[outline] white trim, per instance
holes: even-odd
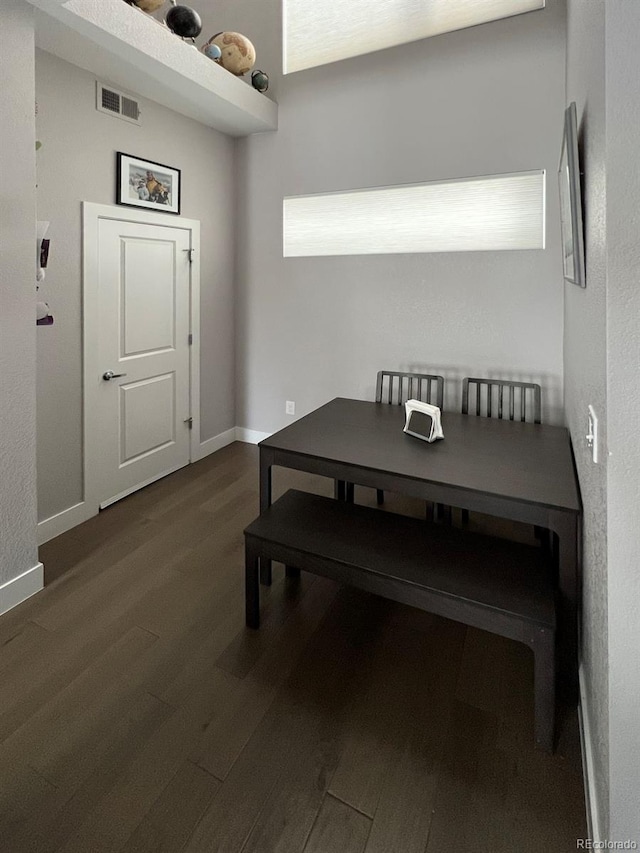
[[[82,501],[61,511],[54,515],[39,522],[37,527],[38,535],[38,545],[41,545],[73,528],[99,513],[99,507],[97,503],[92,504],[87,501]],[[273,434],[239,427],[233,427],[196,445],[192,453],[191,462],[195,462],[219,450],[235,441],[256,444]],[[135,488],[141,488],[173,472],[168,471]],[[129,494],[127,492],[103,504],[102,508]]]
[[[579,682],[580,700],[578,709],[584,783],[588,838],[594,842],[601,842],[599,812],[597,799],[597,790],[595,782],[595,766],[594,762],[589,708],[586,696],[586,687],[582,663],[579,668]]]
[[[178,465],[153,476],[150,478],[116,495],[111,497],[104,501],[100,502],[99,509],[104,509],[133,493],[187,466],[182,465]]]
[[[55,514],[39,522],[37,526],[37,537],[38,545],[41,545],[82,523],[97,514],[98,510],[97,504],[93,506],[84,501],[82,501]]]
[[[193,457],[192,461],[197,461],[236,441],[236,428],[232,427],[224,432],[219,434],[200,443]]]
[[[100,457],[101,450],[97,437],[90,428],[88,413],[91,409],[95,385],[91,380],[101,370],[96,361],[95,342],[98,338],[98,315],[94,308],[97,297],[97,253],[99,220],[104,219],[161,226],[190,232],[190,246],[193,250],[190,271],[190,330],[194,340],[190,348],[190,394],[192,425],[190,440],[190,456],[192,462],[196,458],[200,441],[200,342],[200,221],[116,205],[107,205],[82,201],[83,238],[83,401],[84,437],[84,501],[90,506],[109,505],[100,501],[100,485],[97,480],[94,461]],[[112,503],[116,498],[107,501]]]
[[[190,415],[192,419],[192,426],[190,438],[190,462],[196,461],[201,443],[200,416],[200,274],[200,222],[193,220],[190,230],[191,239],[190,300],[190,322],[189,327],[192,338],[190,348]]]
[[[44,586],[44,568],[42,563],[38,562],[35,566],[18,576],[0,585],[0,615],[5,613],[36,593],[42,590]]]
[[[235,429],[235,440],[252,444],[256,444],[272,435],[270,432],[262,432],[245,428],[237,427]]]

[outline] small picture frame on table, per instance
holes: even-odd
[[[173,167],[140,158],[121,152],[117,152],[116,204],[152,210],[180,215],[181,171]]]

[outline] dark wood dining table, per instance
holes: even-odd
[[[575,702],[577,695],[578,657],[578,612],[581,593],[580,568],[581,502],[569,432],[564,427],[508,421],[449,412],[442,412],[444,439],[429,443],[403,433],[404,407],[338,397],[260,442],[260,512],[272,504],[272,466],[297,469],[341,481],[409,495],[436,503],[527,523],[553,532],[556,536],[559,620],[558,629],[558,689],[565,700]],[[271,565],[260,566],[262,582],[270,583]]]

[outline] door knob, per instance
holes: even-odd
[[[125,373],[115,373],[111,370],[109,370],[104,373],[102,377],[105,381],[109,381],[115,378],[122,377],[128,375]]]

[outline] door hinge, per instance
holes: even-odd
[[[188,248],[190,249],[184,249],[183,251],[187,252],[188,254],[189,263],[192,264],[193,262],[193,254],[195,250],[192,248]]]
[[[189,333],[188,338],[188,345],[193,345],[193,334],[191,333]]]
[[[185,418],[184,423],[188,424],[188,427],[190,430],[193,429],[193,419],[194,418],[190,417],[186,419]]]

